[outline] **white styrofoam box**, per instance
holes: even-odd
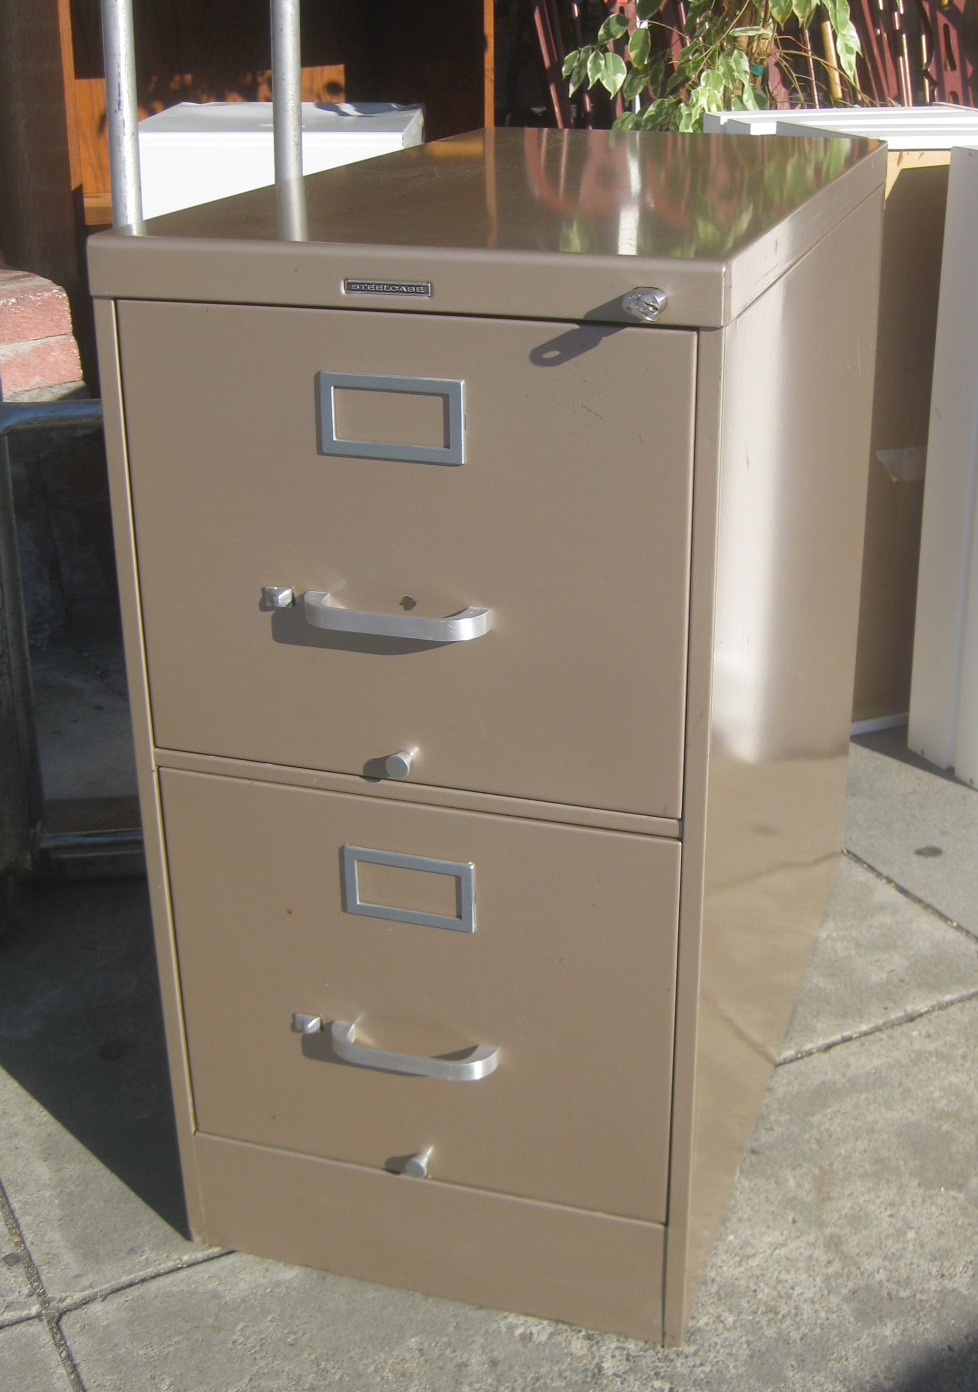
[[[978,261],[978,149],[953,149],[950,166],[926,467],[908,738],[909,747],[941,767],[952,768],[961,779],[978,785],[978,518]]]
[[[959,145],[978,144],[978,109],[958,106],[950,103],[937,103],[923,106],[874,108],[851,108],[841,107],[819,108],[777,109],[758,112],[730,112],[706,113],[703,129],[708,132],[797,134],[800,126],[808,133],[845,136],[851,135],[885,140],[891,150],[951,149]]]
[[[192,103],[173,106],[138,123],[143,212],[145,219],[274,183],[272,102]],[[303,173],[308,174],[422,143],[424,136],[423,112],[421,106],[401,106],[391,103],[302,103]]]

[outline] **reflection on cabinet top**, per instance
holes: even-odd
[[[89,242],[91,288],[96,296],[374,308],[628,322],[619,298],[636,286],[658,286],[667,294],[662,324],[722,327],[818,242],[822,235],[884,182],[885,146],[866,140],[798,136],[768,141],[745,136],[500,129],[445,140],[311,176],[303,183],[299,213],[270,187],[153,220],[139,227],[102,234]]]

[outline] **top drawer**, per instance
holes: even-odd
[[[158,746],[347,773],[371,773],[394,751],[416,750],[409,777],[425,784],[672,817],[681,815],[696,335],[685,332],[398,314],[129,302],[119,305],[121,359],[137,553],[155,740]],[[330,594],[329,604],[369,616],[356,625],[391,630],[386,618],[445,617],[471,606],[490,609],[488,632],[464,642],[433,642],[377,632],[334,632],[308,620],[335,617],[303,602],[306,593]],[[266,585],[292,588],[297,604],[270,611],[261,594]]]

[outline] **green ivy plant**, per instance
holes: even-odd
[[[768,83],[769,60],[773,57],[787,85],[798,87],[793,60],[803,53],[796,34],[808,28],[819,10],[824,10],[834,35],[838,66],[854,86],[860,44],[845,0],[689,0],[682,48],[674,62],[668,40],[669,30],[656,18],[664,0],[636,0],[636,22],[632,31],[626,16],[615,11],[603,22],[594,42],[568,53],[563,69],[572,96],[581,86],[603,87],[612,98],[620,95],[627,110],[613,123],[616,129],[702,130],[704,114],[709,111],[762,109],[772,104]]]

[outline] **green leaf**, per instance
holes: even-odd
[[[648,28],[638,27],[631,36],[628,45],[628,50],[632,63],[638,66],[644,66],[648,60],[651,47],[651,39]]]
[[[860,43],[858,34],[850,21],[844,30],[838,33],[836,37],[836,48],[839,64],[848,79],[855,84],[856,77],[856,58],[860,51]]]
[[[623,115],[617,118],[613,123],[612,130],[629,130],[635,127],[640,118],[639,113],[631,111],[626,111]]]
[[[628,29],[628,19],[623,15],[616,12],[609,16],[600,27],[597,37],[598,44],[607,44],[621,37]]]
[[[637,0],[636,9],[636,15],[638,20],[646,22],[655,16],[661,8],[665,0]]]
[[[571,96],[587,81],[587,64],[582,60],[573,70],[569,77],[568,84],[569,93]]]
[[[737,85],[738,79],[735,73],[730,55],[721,53],[716,62],[716,74],[721,79],[723,87],[733,87]]]
[[[671,129],[676,127],[675,114],[677,106],[674,100],[666,98],[659,98],[653,102],[640,114],[639,121],[641,128],[648,129]]]
[[[826,10],[833,28],[838,35],[844,32],[850,21],[850,15],[847,0],[824,0]]]
[[[771,17],[777,25],[784,25],[793,13],[793,5],[792,0],[771,0],[770,11]]]
[[[627,74],[625,62],[618,54],[608,53],[604,56],[603,71],[599,79],[611,96],[615,96],[621,87]]]
[[[588,84],[592,87],[603,80],[605,54],[595,47],[590,53],[587,64],[587,72]]]
[[[573,95],[587,79],[589,58],[593,50],[590,46],[570,52],[564,62],[562,70],[563,75],[568,81],[569,94]]]
[[[812,16],[817,6],[817,0],[793,0],[792,8],[795,15],[801,25],[807,27]]]
[[[769,27],[756,25],[754,26],[746,26],[734,28],[730,30],[730,36],[734,38],[749,37],[760,37],[762,36],[771,37],[773,32]]]
[[[650,73],[648,69],[633,67],[629,71],[621,90],[622,99],[627,103],[631,102],[637,97],[648,87],[650,79]]]
[[[741,48],[734,48],[726,54],[722,54],[718,60],[716,66],[726,85],[734,87],[739,83],[750,84],[750,66],[746,53]]]

